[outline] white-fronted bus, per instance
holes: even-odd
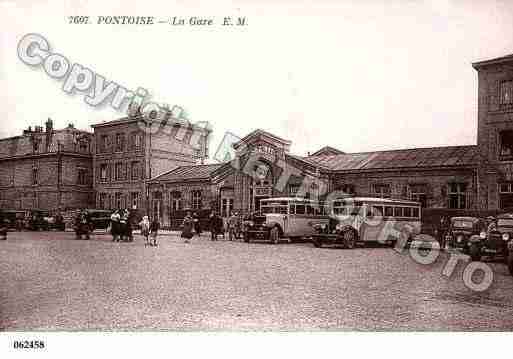
[[[255,215],[249,220],[245,222],[244,229],[244,240],[248,242],[253,239],[268,240],[272,243],[276,244],[285,239],[291,240],[295,238],[310,237],[316,232],[311,223],[327,224],[329,220],[328,216],[324,214],[324,208],[317,202],[312,200],[295,197],[282,197],[276,198],[264,199],[260,201],[261,215]]]
[[[342,246],[346,248],[353,248],[357,243],[376,242],[387,244],[394,244],[400,237],[400,233],[407,236],[406,240],[410,240],[421,232],[421,204],[413,201],[367,197],[349,197],[335,200],[327,204],[326,212],[331,214],[329,223],[315,223],[316,232],[312,237],[313,244],[317,247],[327,244],[333,244]]]

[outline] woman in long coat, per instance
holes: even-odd
[[[183,229],[182,232],[181,237],[185,239],[185,243],[189,243],[190,239],[193,237],[194,221],[189,211],[183,221],[182,225]]]

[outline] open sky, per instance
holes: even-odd
[[[302,155],[328,145],[350,152],[448,145],[475,144],[477,123],[477,74],[470,63],[513,53],[513,1],[390,0],[340,1],[317,0],[219,1],[67,1],[20,1],[0,0],[0,78],[1,136],[20,134],[27,126],[43,124],[50,116],[59,128],[71,122],[78,128],[88,129],[91,124],[115,119],[125,115],[107,106],[95,109],[84,102],[84,94],[67,95],[62,90],[62,82],[49,77],[42,68],[31,68],[17,58],[17,44],[26,33],[39,33],[49,41],[52,50],[132,90],[142,87],[150,92],[152,100],[183,107],[192,121],[209,121],[215,130],[210,148],[212,153],[227,130],[242,137],[257,127],[293,141],[291,152]],[[213,18],[217,25],[210,27],[176,27],[166,24],[146,26],[114,25],[74,25],[68,23],[68,17],[77,15],[101,16],[112,15],[155,16],[159,19],[196,16]],[[218,25],[225,16],[246,16],[248,26],[225,28]]]

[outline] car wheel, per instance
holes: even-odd
[[[249,243],[250,239],[248,234],[244,233],[243,235],[243,239],[245,243]]]
[[[352,230],[346,230],[343,234],[343,236],[346,248],[348,249],[352,249],[355,247],[356,241],[356,236],[354,231]]]
[[[319,239],[315,238],[314,239],[313,237],[312,242],[315,248],[320,248],[322,247],[322,243]]]
[[[511,275],[513,275],[513,253],[509,253],[507,261],[508,268]]]
[[[279,231],[278,227],[273,227],[270,231],[270,239],[272,244],[278,244],[279,242]]]
[[[476,244],[471,244],[469,248],[468,253],[473,261],[480,261],[481,259],[481,252],[480,247]]]

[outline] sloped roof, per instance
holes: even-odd
[[[184,166],[180,166],[170,171],[164,173],[153,178],[151,181],[173,181],[196,180],[209,179],[212,172],[213,172],[225,164],[224,163],[218,164],[194,165]]]
[[[257,138],[260,136],[266,137],[271,139],[284,145],[290,145],[291,141],[282,138],[261,129],[256,129],[237,142],[233,144],[233,148],[237,149],[241,144],[245,144],[250,143],[253,138]]]
[[[339,150],[333,147],[329,146],[325,146],[320,149],[309,156],[328,155],[334,155],[345,154],[345,152]]]
[[[478,158],[479,154],[477,146],[474,145],[470,146],[456,146],[395,150],[334,155],[322,156],[311,156],[302,159],[310,163],[314,163],[318,166],[335,171],[392,169],[401,168],[441,167],[454,166],[469,166],[478,164]]]
[[[513,54],[510,54],[500,57],[486,60],[472,63],[473,68],[475,69],[479,69],[485,66],[490,65],[494,65],[513,62]]]

